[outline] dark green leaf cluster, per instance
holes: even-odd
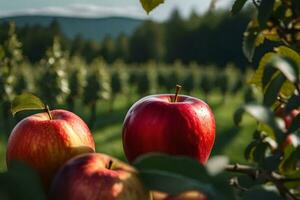
[[[0,173],[0,199],[18,200],[22,199],[41,200],[45,200],[47,199],[39,177],[33,169],[22,162],[16,161],[11,164],[11,166],[7,172]]]
[[[272,42],[282,43],[291,47],[299,51],[300,45],[299,29],[300,21],[299,2],[295,0],[263,0],[259,1],[253,0],[254,5],[257,7],[257,14],[255,18],[251,20],[245,33],[244,34],[243,49],[246,56],[250,61],[252,60],[256,47],[264,43],[265,40],[274,41]],[[233,14],[237,13],[245,4],[246,0],[236,0],[232,10]]]
[[[263,44],[264,40],[275,41],[278,47],[263,56],[260,61],[258,68],[250,80],[250,84],[261,92],[262,97],[255,102],[249,103],[240,107],[236,112],[234,116],[234,120],[238,125],[241,120],[244,113],[251,115],[257,122],[257,128],[253,135],[253,140],[248,146],[245,151],[245,157],[254,164],[259,171],[267,174],[260,183],[271,183],[271,186],[285,199],[300,199],[300,180],[299,161],[300,137],[299,133],[300,123],[299,106],[300,108],[300,86],[299,75],[300,65],[299,44],[299,37],[300,31],[299,27],[300,19],[299,1],[289,0],[262,0],[258,2],[254,0],[253,2],[257,9],[257,14],[249,24],[244,36],[243,48],[246,56],[251,61],[256,47]],[[244,195],[244,199],[262,198],[266,198],[256,194],[258,190],[264,191],[266,197],[271,195],[264,187],[257,186]],[[246,1],[241,0],[237,0],[233,7],[232,12],[236,13],[242,8]],[[274,196],[272,199],[279,199]]]
[[[139,175],[146,187],[152,190],[160,191],[175,195],[185,191],[197,190],[205,194],[208,199],[235,199],[235,195],[225,179],[219,179],[224,175],[223,171],[228,163],[228,158],[221,156],[217,156],[210,159],[205,167],[195,160],[190,158],[177,156],[178,157],[159,154],[149,154],[138,158],[133,165],[139,170]],[[228,191],[223,194],[219,191],[226,190]]]

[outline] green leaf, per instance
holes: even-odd
[[[158,170],[167,171],[179,174],[183,174],[189,178],[193,178],[200,179],[204,181],[209,181],[210,177],[207,172],[205,167],[195,160],[187,157],[177,156],[171,156],[163,154],[151,153],[138,158],[134,163],[134,165],[137,169],[144,170]],[[187,170],[186,171],[187,165],[189,170]]]
[[[145,11],[149,14],[149,12],[150,12],[160,4],[164,3],[164,0],[140,0],[141,3]]]
[[[279,172],[285,175],[293,174],[295,171],[298,160],[299,160],[300,152],[299,144],[291,142],[292,143],[287,143],[283,144],[283,148],[284,155],[282,160],[279,166]],[[293,136],[290,138],[296,139],[298,137],[297,136]],[[292,138],[294,137],[297,137],[296,138]]]
[[[257,17],[260,27],[263,28],[267,25],[266,24],[272,13],[274,4],[275,2],[275,0],[262,0],[259,6],[258,11],[258,17]]]
[[[226,167],[229,163],[229,158],[226,156],[214,156],[209,159],[206,165],[206,168],[210,175],[214,176],[222,172],[226,169]]]
[[[281,88],[286,79],[285,78],[282,74],[279,74],[278,76],[273,79],[266,90],[264,95],[264,99],[263,101],[264,105],[269,106],[269,107],[273,105],[276,101]]]
[[[253,154],[255,150],[256,146],[257,148],[258,142],[259,141],[255,140],[253,141],[249,144],[248,145],[245,150],[244,155],[246,160],[249,160],[254,161],[254,157]]]
[[[252,84],[258,87],[258,88],[262,88],[263,84],[262,83],[263,79],[263,75],[266,67],[267,65],[273,57],[275,55],[277,55],[273,52],[268,52],[270,53],[266,53],[261,59],[259,63],[259,65],[253,76],[251,78],[249,82],[249,84]]]
[[[239,11],[240,13],[240,11],[244,6],[247,1],[248,0],[236,0],[233,5],[232,8],[231,12],[233,13],[231,14],[235,14],[234,15],[238,13]]]
[[[261,105],[255,104],[247,104],[236,110],[236,111],[234,114],[234,121],[238,126],[242,119],[242,115],[243,117],[244,113],[247,113],[259,122],[266,125],[272,129],[275,132],[276,136],[276,140],[280,142],[283,138],[283,133],[278,124],[275,118],[275,116],[273,112],[268,108]]]
[[[300,56],[297,52],[292,49],[287,47],[288,46],[282,46],[278,47],[274,49],[277,54],[290,59],[291,60],[298,66],[299,69],[300,67]]]
[[[275,171],[277,170],[281,160],[281,155],[279,154],[274,154],[276,155],[272,155],[265,158],[264,159],[262,164],[263,168],[269,171]]]
[[[249,190],[243,193],[242,200],[278,200],[282,200],[282,199],[278,193],[278,192],[275,188],[271,187],[263,186],[254,186]]]
[[[28,93],[23,93],[15,98],[12,102],[11,107],[11,111],[14,116],[17,112],[25,110],[41,110],[45,109],[45,104],[37,97],[32,94]]]
[[[287,79],[288,80],[293,83],[296,83],[298,79],[298,74],[299,74],[298,70],[298,66],[294,62],[289,60],[289,58],[286,58],[281,56],[275,55],[267,65],[267,67],[273,67],[279,70]]]
[[[148,154],[137,159],[134,163],[135,168],[138,170],[140,178],[148,189],[152,190],[156,190],[164,192],[171,194],[177,194],[189,190],[198,190],[213,198],[215,197],[214,192],[211,185],[207,184],[211,178],[207,173],[206,169],[197,161],[193,159],[185,157],[179,157],[171,156],[160,154]]]
[[[284,46],[279,46],[281,47],[275,48],[275,50],[277,53],[277,54],[274,52],[269,52],[264,55],[260,61],[259,66],[252,78],[251,77],[250,84],[253,84],[259,87],[262,87],[262,78],[264,71],[268,64],[269,64],[273,61],[274,57],[275,59],[279,57],[279,59],[281,58],[288,59],[288,62],[292,61],[294,63],[292,67],[297,66],[298,68],[298,70],[296,71],[296,75],[300,68],[300,58],[299,54],[295,51],[289,48]],[[278,66],[277,69],[279,69]]]
[[[260,29],[256,24],[254,21],[251,21],[248,26],[246,31],[244,32],[243,43],[242,42],[243,52],[244,54],[250,62],[252,61],[254,54],[256,46],[257,40],[260,30]]]
[[[292,133],[296,131],[300,128],[300,114],[298,114],[293,120],[288,130],[289,133]]]
[[[278,70],[272,67],[265,67],[267,68],[263,71],[262,82],[262,89],[265,90],[266,88],[266,87],[270,81],[271,79],[272,81],[273,76],[277,71],[278,73]]]
[[[263,106],[258,104],[248,104],[241,107],[235,112],[234,117],[234,121],[238,126],[242,119],[242,117],[245,112],[249,114],[258,121],[262,123],[271,125],[275,124],[275,117],[272,111],[266,107]]]
[[[261,89],[268,80],[267,80],[263,80],[263,76],[264,72],[269,64],[271,63],[273,59],[279,56],[284,59],[289,63],[294,70],[297,76],[298,72],[300,68],[300,57],[297,52],[284,46],[279,46],[281,47],[275,48],[276,53],[272,52],[266,53],[260,61],[258,69],[256,71],[249,82],[249,84],[252,84]],[[294,84],[289,81],[286,81],[282,87],[280,93],[282,95],[286,97],[290,97],[294,92],[295,88]],[[290,73],[281,65],[276,68],[278,69],[282,67],[286,76],[288,73],[288,77],[291,78]],[[276,72],[273,76],[277,75]],[[273,77],[269,79],[270,80],[275,77]]]
[[[43,190],[40,178],[32,168],[28,166],[24,163],[19,161],[15,161],[11,163],[11,164],[7,172],[0,173],[0,200],[4,195],[7,199],[18,200],[23,199],[42,200],[46,200],[46,196]]]
[[[255,148],[253,152],[253,160],[258,163],[260,164],[258,165],[263,165],[264,160],[266,155],[266,152],[268,148],[268,144],[264,143],[265,142],[260,141]]]

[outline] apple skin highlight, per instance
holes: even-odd
[[[46,188],[49,186],[52,179],[57,171],[66,161],[75,156],[84,153],[95,152],[95,143],[92,135],[88,127],[80,117],[68,111],[62,110],[53,110],[51,113],[53,119],[49,119],[48,113],[41,113],[30,116],[24,119],[18,123],[11,133],[8,142],[6,156],[6,160],[8,169],[12,160],[20,160],[25,162],[38,172]]]
[[[215,138],[215,133],[216,129],[214,116],[209,106],[202,100],[190,96],[178,95],[178,102],[172,102],[173,94],[163,94],[144,97],[133,105],[128,112],[125,118],[123,126],[123,145],[126,156],[129,162],[133,162],[137,157],[147,153],[163,153],[173,155],[177,155],[188,156],[196,159],[203,164],[207,162],[213,146]]]

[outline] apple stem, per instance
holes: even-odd
[[[178,97],[178,93],[179,94],[182,87],[182,86],[177,84],[176,87],[175,95],[173,101],[174,103],[177,102]]]
[[[45,109],[48,115],[50,120],[54,119],[53,118],[51,114],[50,109],[48,105],[45,105]]]
[[[108,169],[111,169],[113,164],[113,160],[110,160],[108,165]]]

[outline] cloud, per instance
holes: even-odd
[[[106,6],[90,4],[71,4],[64,7],[51,6],[39,8],[33,8],[21,10],[9,11],[4,11],[0,12],[0,16],[4,16],[25,15],[56,15],[61,16],[92,17],[118,16],[123,16],[139,18],[145,18],[146,16],[143,11],[140,7],[130,6],[124,6],[120,7],[114,6]]]

